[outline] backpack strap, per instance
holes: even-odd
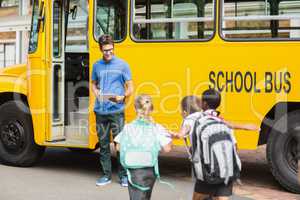
[[[208,116],[208,114],[204,112],[202,112],[200,116],[196,118],[192,131],[191,136],[192,141],[189,142],[191,142],[191,146],[190,148],[187,141],[187,137],[182,138],[184,139],[184,140],[186,152],[188,153],[189,159],[192,163],[193,162],[193,158],[195,153],[195,151],[197,147],[197,128],[199,125],[199,120],[204,117],[207,116]]]
[[[129,169],[126,169],[128,180],[131,185],[136,188],[144,192],[145,191],[147,191],[151,189],[150,187],[147,187],[139,185],[135,183],[133,183],[131,175]],[[154,167],[154,173],[156,177],[159,181],[160,183],[168,185],[172,190],[175,190],[175,188],[171,183],[164,181],[163,182],[160,178],[158,163],[158,161]]]
[[[154,167],[154,172],[156,177],[161,184],[164,184],[168,186],[173,190],[175,190],[174,184],[173,186],[171,183],[164,181],[162,181],[160,177],[159,171],[158,160]]]
[[[196,143],[198,143],[197,128],[198,127],[200,123],[199,122],[200,119],[208,115],[204,114],[206,113],[202,113],[201,116],[199,116],[196,120],[193,128],[192,137],[192,142],[191,140],[192,146],[191,150],[192,154],[192,160],[194,157],[194,153],[195,155],[196,149],[197,149],[199,145]],[[199,153],[201,153],[200,150]]]
[[[142,191],[146,191],[150,190],[150,187],[147,187],[136,184],[132,182],[132,179],[129,169],[126,169],[129,183],[134,187]]]
[[[191,149],[188,145],[187,137],[185,136],[183,139],[185,144],[185,148],[187,153],[189,157],[189,160],[192,161],[192,153]]]

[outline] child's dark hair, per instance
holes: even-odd
[[[185,96],[181,101],[181,106],[182,110],[188,113],[189,114],[196,113],[194,112],[199,112],[201,109],[199,105],[200,99],[196,96]]]
[[[211,109],[217,109],[219,106],[221,102],[221,96],[219,92],[213,89],[209,89],[205,91],[202,94],[202,101],[203,103],[206,102],[210,110]]]

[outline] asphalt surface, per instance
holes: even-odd
[[[120,187],[116,174],[116,169],[114,168],[113,182],[107,186],[98,187],[95,185],[96,179],[101,176],[98,152],[88,153],[75,153],[63,148],[48,148],[43,158],[36,166],[28,168],[23,168],[0,165],[0,200],[95,200],[93,199],[125,200],[129,199],[127,188]],[[292,194],[282,189],[273,178],[267,166],[263,151],[259,149],[257,152],[249,151],[241,152],[241,157],[243,161],[243,171],[242,176],[243,186],[235,185],[233,200],[249,200],[253,199],[268,200],[281,200],[285,199],[294,200],[300,199],[298,195]],[[193,190],[193,181],[191,177],[189,162],[183,149],[179,149],[168,155],[162,155],[160,159],[160,172],[163,180],[173,184],[174,190],[166,185],[156,182],[153,192],[152,199],[157,200],[161,199],[166,200],[170,199],[175,200],[187,200],[191,199]],[[113,166],[117,161],[113,158]]]

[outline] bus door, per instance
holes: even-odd
[[[64,8],[62,0],[54,0],[52,3],[52,20],[51,33],[52,59],[51,66],[50,91],[51,121],[51,126],[50,141],[58,141],[65,140],[64,129],[64,92],[65,88],[64,83],[64,69],[65,65],[64,60],[64,28]]]
[[[52,24],[51,31],[52,45],[51,84],[50,98],[51,106],[51,128],[50,141],[55,142],[62,141],[70,146],[78,146],[87,147],[88,143],[88,116],[89,94],[89,60],[87,31],[88,15],[88,6],[86,0],[54,0],[52,6]]]

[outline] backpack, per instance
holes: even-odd
[[[191,159],[193,166],[193,171],[196,177],[196,178],[209,184],[219,184],[224,183],[226,184],[230,181],[237,180],[240,176],[241,166],[241,162],[237,154],[236,147],[234,142],[232,130],[219,118],[211,113],[205,112],[195,121],[192,133],[192,138]]]
[[[154,171],[155,175],[159,180],[160,177],[159,172],[158,161],[158,157],[160,149],[160,144],[157,135],[157,129],[156,124],[141,119],[137,119],[131,123],[126,124],[121,135],[120,140],[120,161],[123,167],[126,169],[128,177],[128,181],[135,187],[143,191],[146,191],[150,189],[149,187],[144,187],[134,183],[132,181],[129,169],[137,169],[147,167],[154,167]]]

